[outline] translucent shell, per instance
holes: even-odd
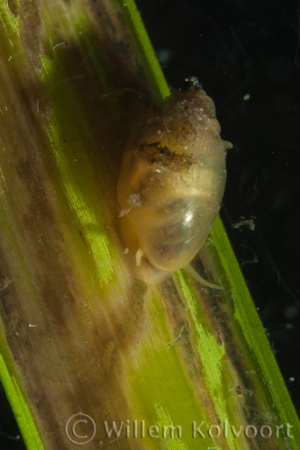
[[[216,118],[214,103],[203,90],[191,89],[184,92],[175,91],[164,103],[149,110],[137,134],[124,153],[117,192],[121,210],[120,216],[122,233],[131,258],[132,268],[137,277],[143,279],[149,284],[160,283],[178,269],[187,266],[201,248],[212,226],[220,207],[226,180],[226,149],[231,148],[231,144],[220,139],[220,126]]]

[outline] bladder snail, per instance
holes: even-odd
[[[204,281],[189,264],[202,246],[212,226],[220,207],[226,180],[226,149],[233,147],[230,143],[222,140],[220,136],[220,125],[216,118],[214,103],[200,87],[195,86],[184,92],[174,91],[161,105],[153,107],[147,112],[144,122],[137,134],[124,152],[120,176],[117,188],[118,201],[122,209],[120,214],[121,230],[129,252],[135,276],[144,280],[149,284],[155,284],[161,282],[177,270],[183,268],[201,283],[214,288],[222,288]]]

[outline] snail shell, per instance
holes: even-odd
[[[188,266],[202,246],[212,226],[220,207],[226,180],[226,150],[233,146],[220,138],[220,125],[216,118],[214,103],[203,90],[191,88],[184,92],[174,91],[161,105],[151,108],[146,114],[145,120],[134,139],[124,152],[117,192],[119,203],[122,209],[120,214],[121,230],[130,254],[132,266],[136,277],[143,279],[149,284],[155,284],[164,280],[177,270]],[[212,287],[219,287],[206,282],[198,275],[198,281]],[[189,266],[190,273],[196,278],[196,272]]]

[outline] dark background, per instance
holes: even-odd
[[[299,276],[300,232],[300,8],[298,0],[137,0],[137,4],[170,86],[178,89],[184,87],[184,78],[194,75],[198,77],[203,87],[215,102],[218,118],[222,126],[222,138],[232,141],[234,148],[227,153],[228,179],[221,214],[230,239],[265,328],[298,414],[300,414],[300,284]],[[18,432],[13,418],[8,416],[4,392],[0,391],[1,408],[0,449],[25,449],[22,441],[9,438],[17,436]],[[237,229],[231,226],[242,218],[254,220],[256,230],[250,230],[246,225]]]

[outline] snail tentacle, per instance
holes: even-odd
[[[207,281],[198,274],[195,270],[190,263],[181,269],[201,284],[210,288],[220,290],[224,290],[224,287],[221,286]]]

